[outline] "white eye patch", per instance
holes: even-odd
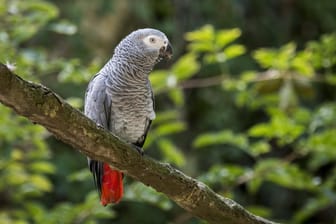
[[[167,45],[166,41],[164,41],[161,37],[154,35],[148,35],[150,36],[146,36],[143,40],[143,41],[146,45],[151,47],[153,48],[160,49],[162,47]]]

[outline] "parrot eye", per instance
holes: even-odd
[[[150,43],[155,43],[156,41],[157,40],[153,37],[150,37],[149,39]]]

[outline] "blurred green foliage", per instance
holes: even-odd
[[[302,1],[292,4],[288,1],[192,1],[191,5],[186,1],[162,1],[146,0],[136,3],[120,0],[101,0],[90,3],[84,1],[10,0],[0,0],[0,61],[11,65],[24,78],[47,85],[64,97],[75,107],[82,109],[84,93],[87,83],[109,57],[115,44],[132,29],[144,26],[158,27],[168,33],[173,41],[175,57],[169,66],[162,62],[150,76],[156,99],[157,117],[153,124],[144,147],[149,155],[173,165],[204,182],[217,192],[235,200],[251,211],[264,217],[287,223],[334,223],[336,219],[334,212],[336,205],[336,104],[335,98],[336,34],[332,32],[336,26],[334,9],[336,4],[329,1],[312,2]],[[44,129],[17,115],[6,107],[0,106],[0,223],[111,223],[182,223],[203,223],[178,207],[166,197],[141,183],[125,178],[125,197],[120,204],[108,207],[101,207],[84,156],[57,141]]]

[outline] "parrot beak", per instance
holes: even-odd
[[[168,45],[166,47],[162,47],[160,50],[160,56],[158,57],[166,59],[171,59],[171,58],[173,54],[173,50],[171,45],[168,41]]]
[[[164,57],[168,59],[172,59],[171,58],[173,54],[173,51],[172,46],[168,41],[168,44],[166,48]]]

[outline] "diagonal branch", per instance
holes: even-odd
[[[109,132],[96,126],[94,122],[85,117],[81,112],[73,108],[57,95],[44,86],[26,81],[14,74],[4,65],[0,63],[0,102],[11,108],[17,113],[26,117],[32,121],[45,127],[59,139],[92,158],[110,163],[114,167],[122,171],[126,174],[163,193],[193,215],[203,219],[210,223],[255,224],[271,224],[272,222],[256,216],[246,211],[242,206],[231,200],[223,197],[215,193],[207,186],[165,163],[161,163],[147,157],[142,157],[134,150],[130,144],[126,143],[114,136]]]

